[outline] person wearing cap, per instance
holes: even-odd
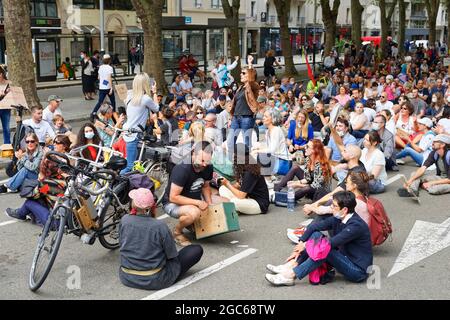
[[[270,205],[268,188],[265,179],[261,174],[261,166],[250,154],[248,147],[242,143],[238,143],[235,147],[233,167],[234,177],[236,183],[233,184],[224,177],[221,181],[221,185],[219,189],[220,196],[228,199],[234,203],[237,211],[244,214],[266,214]]]
[[[154,198],[150,190],[142,188],[129,191],[129,196],[131,200],[131,211],[121,219],[119,228],[120,240],[120,262],[119,277],[122,284],[129,287],[147,290],[160,290],[171,286],[177,281],[193,266],[200,261],[204,251],[200,245],[191,245],[177,251],[173,237],[166,223],[160,220],[155,219],[155,203]]]
[[[103,103],[107,95],[109,99],[114,112],[116,111],[116,104],[113,86],[112,78],[114,71],[111,65],[111,57],[108,53],[103,56],[103,64],[99,68],[98,72],[99,86],[99,99],[97,103],[92,112],[92,118],[95,118],[97,112],[100,107]]]
[[[432,150],[420,168],[416,172],[412,173],[408,181],[404,183],[404,188],[401,188],[397,191],[400,197],[409,197],[418,196],[420,185],[431,194],[436,195],[450,193],[450,135],[440,134],[433,138]],[[427,169],[433,165],[436,165],[436,175],[431,174]]]
[[[403,150],[396,155],[397,164],[404,164],[404,161],[398,160],[409,156],[416,162],[417,166],[421,166],[423,162],[428,156],[432,150],[433,138],[437,135],[430,129],[433,127],[433,123],[431,119],[427,118],[422,118],[417,121],[418,122],[419,132],[424,132],[424,134],[417,136],[409,142]]]
[[[51,125],[53,126],[53,119],[55,115],[62,115],[61,111],[60,110],[60,103],[63,101],[62,98],[56,95],[50,95],[48,98],[48,106],[43,110],[43,114],[42,119],[46,121]]]

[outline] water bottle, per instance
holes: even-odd
[[[288,212],[294,212],[295,202],[295,193],[293,187],[289,187],[288,189],[287,200],[287,204]]]

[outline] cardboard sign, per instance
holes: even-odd
[[[9,91],[5,96],[0,102],[0,109],[11,109],[11,105],[21,105],[27,108],[28,108],[28,105],[25,98],[23,90],[21,87],[16,87],[10,86]]]
[[[118,96],[121,101],[125,101],[127,97],[128,93],[127,85],[125,84],[119,84],[115,86],[116,91]]]
[[[237,214],[234,203],[230,202],[225,203],[221,203],[216,205],[209,206],[207,210],[203,211],[200,215],[199,219],[194,223],[195,229],[196,238],[199,239],[210,237],[212,236],[239,230],[240,228]]]

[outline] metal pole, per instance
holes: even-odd
[[[103,53],[105,52],[105,48],[104,29],[104,0],[99,0],[100,19],[100,40],[101,52]]]
[[[317,0],[314,0],[314,17],[313,42],[313,69],[315,73],[316,55],[316,25],[317,7]]]

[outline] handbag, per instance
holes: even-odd
[[[279,175],[286,175],[289,171],[290,170],[292,165],[292,161],[279,158],[276,157],[275,160],[275,165],[273,173]]]
[[[41,183],[37,180],[33,179],[25,179],[21,187],[20,193],[20,197],[30,199],[36,199],[40,197],[40,192],[39,188]]]
[[[274,202],[275,206],[282,207],[287,207],[287,192],[279,191],[281,192],[275,192],[275,197]]]

